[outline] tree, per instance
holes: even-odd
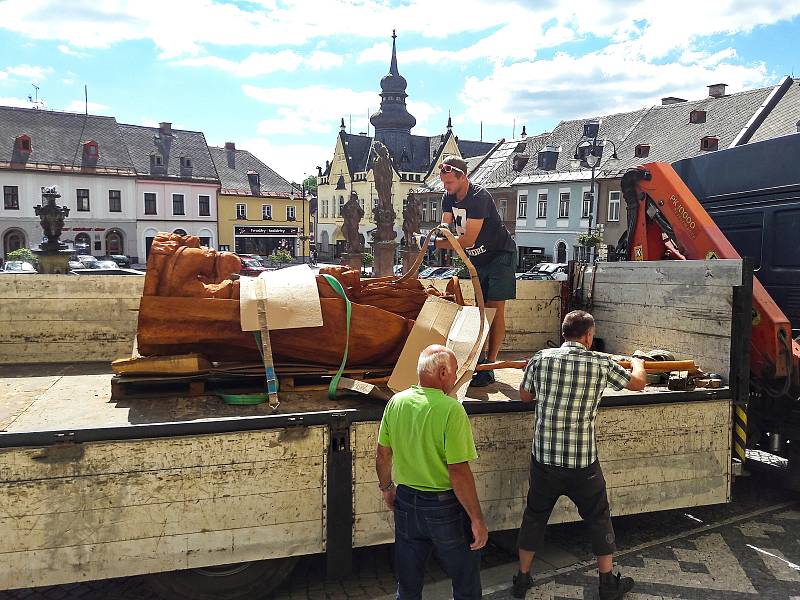
[[[369,267],[373,266],[374,261],[374,257],[372,253],[364,252],[361,256],[362,267]]]
[[[287,264],[293,262],[293,258],[291,254],[287,251],[283,249],[277,250],[267,258],[268,262],[274,267],[278,267],[284,264]]]
[[[315,176],[309,176],[303,181],[307,194],[316,195],[317,191],[317,180]]]
[[[35,266],[36,266],[38,262],[37,258],[30,249],[26,248],[21,248],[8,253],[7,258],[8,261],[23,261],[28,262]]]

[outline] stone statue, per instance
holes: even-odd
[[[375,185],[378,196],[377,207],[374,211],[374,217],[377,228],[372,239],[376,242],[393,242],[396,237],[394,226],[396,214],[392,205],[392,185],[394,170],[389,152],[385,145],[378,141],[374,145],[374,150],[377,155],[372,166]]]
[[[42,187],[42,205],[34,207],[35,213],[40,219],[40,224],[47,241],[39,245],[42,250],[55,251],[64,249],[67,246],[59,240],[64,224],[64,220],[69,214],[70,208],[56,205],[56,199],[61,197],[55,186]]]
[[[420,233],[420,227],[422,219],[421,202],[418,196],[409,193],[403,213],[403,231],[407,251],[418,251],[419,247],[415,233]]]
[[[351,191],[349,201],[342,207],[341,214],[344,220],[342,227],[342,232],[346,242],[346,252],[353,254],[357,254],[362,253],[363,249],[359,232],[359,224],[365,213],[359,202],[356,192]]]

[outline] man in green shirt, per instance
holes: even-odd
[[[380,489],[387,507],[394,511],[395,531],[395,563],[398,580],[397,599],[402,600],[421,599],[426,561],[433,549],[452,582],[454,600],[481,599],[480,566],[480,550],[487,542],[488,532],[480,506],[469,461],[477,458],[469,420],[461,403],[447,395],[456,383],[457,360],[453,351],[439,345],[431,345],[421,353],[418,363],[419,385],[394,395],[387,405],[380,425],[376,461]]]

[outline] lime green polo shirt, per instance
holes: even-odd
[[[477,454],[468,417],[461,403],[437,389],[412,385],[408,390],[395,394],[386,406],[379,429],[378,443],[382,446],[391,448],[394,468],[393,478],[396,483],[424,491],[444,491],[452,489],[447,465],[461,463],[477,459]]]

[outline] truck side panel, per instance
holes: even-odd
[[[48,447],[43,449],[9,448],[0,450],[0,553],[6,566],[0,573],[0,589],[45,585],[321,552],[324,548],[323,495],[327,427],[311,427],[115,442],[99,442]]]

